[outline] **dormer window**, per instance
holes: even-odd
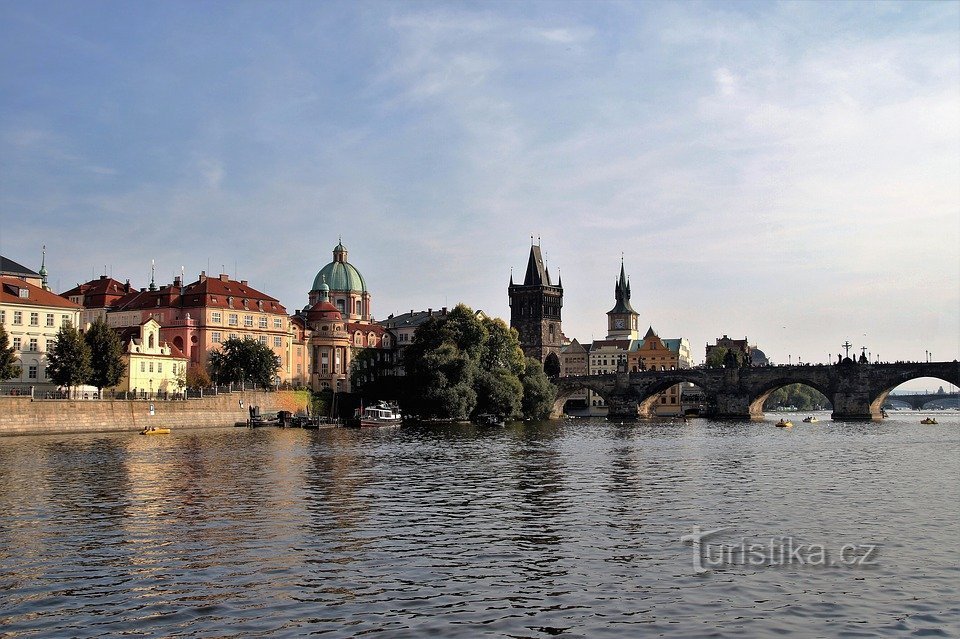
[[[231,307],[233,306],[233,298],[232,296],[228,296],[227,299],[227,305]]]
[[[18,292],[18,294],[19,298],[23,298],[24,299],[29,298],[29,290],[26,288],[20,288]]]
[[[213,303],[217,303],[217,297],[215,296],[211,296],[211,302]]]

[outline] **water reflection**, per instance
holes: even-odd
[[[109,636],[135,632],[162,635],[274,636],[386,634],[392,636],[474,636],[480,632],[508,636],[624,636],[641,632],[699,636],[718,623],[727,635],[871,633],[875,635],[921,633],[949,627],[958,617],[958,576],[955,541],[960,533],[960,420],[941,419],[940,427],[918,426],[912,416],[878,425],[823,423],[784,431],[767,424],[720,424],[702,420],[625,425],[586,421],[512,424],[504,428],[429,426],[379,431],[220,430],[180,432],[161,439],[114,434],[0,439],[0,587],[5,593],[0,623],[8,634],[55,636]],[[883,544],[882,564],[874,571],[728,567],[704,579],[690,574],[690,550],[677,540],[694,525],[730,527],[732,535],[789,535],[830,546],[867,541]]]

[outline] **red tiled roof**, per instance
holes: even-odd
[[[0,302],[11,304],[17,304],[52,307],[56,307],[74,310],[80,310],[82,307],[60,296],[28,283],[16,277],[1,276],[0,281]],[[20,297],[19,291],[26,288],[29,292],[26,298]]]
[[[182,288],[176,285],[166,285],[155,291],[144,290],[133,292],[117,301],[113,310],[122,311],[172,307],[183,308],[203,308],[210,307],[241,311],[269,313],[287,315],[286,310],[276,299],[250,287],[246,282],[231,280],[224,275],[219,278],[209,278],[202,274],[198,280]]]
[[[86,308],[102,308],[110,306],[131,291],[129,283],[125,284],[106,276],[102,276],[98,278],[76,286],[60,295],[68,299],[73,296],[83,296],[82,304]]]

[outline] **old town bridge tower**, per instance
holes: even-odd
[[[539,245],[532,245],[523,283],[515,285],[512,273],[508,290],[511,313],[510,325],[518,331],[520,344],[525,354],[543,362],[548,373],[554,368],[559,371],[559,352],[566,342],[561,329],[561,314],[563,299],[563,291],[560,279],[554,285],[544,262]]]

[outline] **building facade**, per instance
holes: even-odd
[[[83,307],[81,322],[84,327],[92,323],[99,318],[106,320],[107,313],[114,305],[118,301],[133,291],[128,279],[124,284],[104,274],[98,278],[76,286],[68,291],[61,293],[61,296]]]
[[[173,394],[181,392],[185,389],[188,360],[180,350],[161,339],[161,324],[152,318],[135,327],[128,327],[118,331],[124,350],[125,373],[116,390],[151,396],[157,393]]]
[[[7,387],[29,393],[30,386],[41,392],[54,390],[56,385],[47,374],[47,352],[54,343],[60,328],[68,323],[76,327],[80,327],[82,307],[53,293],[16,276],[0,276],[0,321],[8,335],[20,364],[20,376],[4,383]]]
[[[229,338],[254,339],[270,347],[280,360],[280,367],[277,372],[277,383],[291,384],[296,376],[295,362],[303,356],[294,351],[303,344],[297,344],[290,317],[278,300],[250,286],[246,280],[232,280],[224,273],[213,279],[202,272],[194,283],[184,284],[179,276],[175,278],[173,284],[156,287],[152,281],[150,286],[130,293],[116,301],[107,314],[107,324],[114,328],[135,327],[152,318],[161,325],[160,337],[183,353],[192,365],[207,366],[210,354]]]

